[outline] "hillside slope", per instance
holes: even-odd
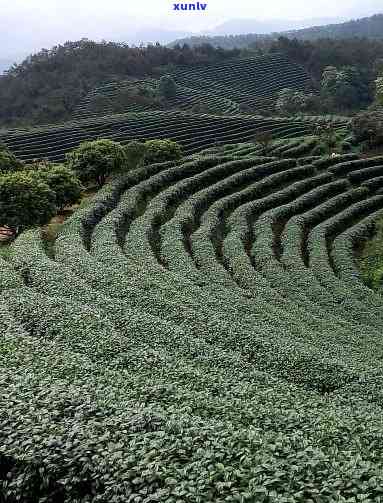
[[[181,160],[145,166],[115,179],[63,225],[55,242],[53,259],[47,256],[38,229],[23,233],[13,245],[7,262],[0,258],[0,309],[2,324],[0,343],[0,491],[4,501],[95,502],[276,503],[382,502],[383,489],[382,424],[383,298],[363,285],[354,262],[354,246],[368,236],[383,213],[383,157],[365,160],[352,157],[325,158],[300,165],[293,158],[259,157],[253,145],[239,145]]]
[[[129,103],[116,108],[120,96],[128,90],[146,83],[154,89],[158,88],[159,80],[149,79],[139,81],[129,80],[109,83],[95,88],[82,100],[71,117],[78,118],[84,118],[116,112],[138,112],[153,109],[170,109],[174,108],[193,111],[193,107],[200,106],[205,111],[212,113],[236,114],[242,109],[256,113],[262,110],[273,110],[277,92],[282,89],[288,87],[300,90],[310,87],[311,81],[309,76],[300,65],[296,64],[280,54],[275,53],[264,56],[241,58],[233,58],[225,62],[193,66],[179,66],[172,69],[172,76],[178,85],[176,97],[161,102],[147,103],[143,98],[137,99],[137,103]]]
[[[244,116],[220,116],[163,111],[155,111],[132,114],[118,114],[113,116],[70,122],[61,125],[36,128],[25,131],[12,130],[0,135],[0,141],[4,142],[21,160],[28,161],[38,158],[46,158],[53,161],[62,161],[66,153],[87,139],[108,138],[124,143],[134,139],[142,140],[155,139],[171,139],[180,143],[187,154],[197,152],[205,148],[224,143],[236,143],[254,139],[255,135],[267,131],[272,133],[274,138],[291,138],[314,134],[315,126],[315,121],[309,120],[282,118],[268,118]],[[344,127],[345,123],[341,120],[339,124],[340,128]]]

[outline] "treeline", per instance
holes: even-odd
[[[12,67],[5,76],[0,78],[0,125],[23,125],[55,122],[67,119],[85,94],[97,85],[117,79],[169,73],[174,65],[194,65],[218,62],[239,55],[239,50],[226,51],[206,45],[195,48],[181,46],[171,49],[158,44],[145,47],[131,47],[123,43],[104,42],[98,43],[85,39],[75,42],[69,42],[38,53],[29,57],[20,64]]]
[[[311,112],[326,113],[336,112],[347,113],[363,109],[373,104],[377,94],[376,83],[378,78],[383,76],[383,40],[354,39],[339,40],[323,39],[311,42],[307,41],[291,40],[285,37],[281,37],[268,48],[272,52],[282,53],[291,60],[303,66],[312,77],[317,91],[316,107]],[[289,99],[291,105],[293,100]]]
[[[356,66],[361,71],[366,73],[366,78],[370,80],[374,80],[380,71],[383,64],[383,40],[370,40],[366,38],[353,38],[340,40],[328,39],[321,39],[314,41],[302,41],[285,37],[280,37],[269,44],[264,49],[285,54],[290,59],[303,66],[316,80],[320,79],[324,69],[328,66],[342,67],[347,66]],[[254,49],[259,49],[259,44],[255,43],[250,47]]]
[[[159,163],[172,160],[179,160],[182,156],[182,149],[180,145],[170,140],[151,140],[144,142],[132,141],[123,146],[119,143],[106,139],[101,139],[94,141],[86,141],[67,154],[65,164],[55,164],[43,159],[36,159],[33,163],[25,164],[19,160],[15,156],[4,144],[0,144],[0,228],[11,237],[15,237],[26,229],[46,225],[59,211],[80,201],[83,189],[87,185],[96,183],[100,187],[105,183],[108,177],[121,175],[146,164]]]

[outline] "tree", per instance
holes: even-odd
[[[285,88],[279,91],[277,100],[275,106],[276,111],[284,115],[295,114],[301,112],[316,110],[319,108],[318,101],[317,97],[313,93],[305,94],[304,92],[298,91],[294,89],[289,88]]]
[[[331,101],[334,108],[343,109],[359,107],[368,103],[369,95],[368,83],[359,69],[353,66],[345,66],[338,69],[332,65],[324,69],[321,81],[321,95],[326,99]]]
[[[46,183],[39,181],[32,177],[26,172],[19,172],[5,175],[0,175],[0,226],[7,226],[16,234],[26,229],[47,224],[52,217],[56,214],[56,198],[55,194]]]
[[[383,120],[382,116],[379,112],[375,112],[363,112],[356,115],[351,122],[350,128],[356,141],[359,143],[366,142],[371,146],[383,144]]]
[[[2,174],[19,171],[23,166],[22,162],[18,160],[14,154],[10,152],[6,146],[3,143],[0,149],[0,174]]]
[[[56,207],[61,210],[66,206],[74,204],[78,202],[81,196],[82,186],[75,173],[65,166],[61,165],[47,164],[49,165],[43,164],[39,165],[32,165],[33,170],[28,172],[31,177],[36,180],[47,184],[50,189],[54,191],[56,198]]]
[[[318,125],[316,129],[316,133],[319,137],[321,142],[322,143],[327,154],[331,154],[331,153],[336,147],[338,142],[338,138],[335,129],[332,124],[321,124],[323,125]]]
[[[127,169],[134,169],[143,163],[147,152],[147,147],[144,143],[137,141],[131,141],[124,146],[124,150],[126,158],[127,164]]]
[[[145,142],[146,151],[145,158],[145,162],[148,164],[167,161],[180,159],[182,156],[182,150],[181,146],[177,143],[171,140],[150,140]]]
[[[263,132],[258,134],[254,137],[255,141],[255,142],[260,144],[262,148],[262,151],[263,155],[267,155],[269,151],[270,146],[273,140],[273,135],[269,132]]]
[[[177,86],[174,80],[171,75],[165,75],[160,78],[159,85],[159,91],[160,95],[164,97],[165,99],[169,99],[175,97],[177,93]]]
[[[107,177],[111,175],[123,172],[126,167],[126,157],[123,146],[116,142],[106,139],[82,142],[76,149],[66,155],[67,166],[76,173],[79,179],[84,182],[96,181],[99,186],[104,185]]]

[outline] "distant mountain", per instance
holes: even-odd
[[[299,29],[321,25],[326,25],[332,23],[338,23],[345,20],[340,18],[312,18],[314,19],[296,20],[274,19],[267,20],[247,19],[237,19],[229,20],[209,31],[202,34],[205,35],[211,36],[228,35],[238,35],[251,33],[260,34],[269,34],[275,32],[285,31]]]
[[[233,30],[232,34],[216,35],[212,34],[179,39],[169,44],[172,46],[185,43],[191,46],[195,46],[204,43],[208,43],[216,47],[221,47],[226,49],[239,48],[244,48],[262,39],[276,38],[282,35],[291,38],[297,38],[301,40],[314,40],[320,38],[334,38],[332,39],[359,37],[364,37],[372,39],[383,39],[383,14],[377,14],[372,16],[355,20],[346,21],[341,23],[320,25],[319,20],[313,20],[300,21],[301,26],[305,23],[312,23],[316,21],[317,25],[306,28],[298,29],[291,26],[286,28],[287,22],[280,21],[264,22],[260,22],[253,20],[232,20],[216,28],[225,32],[228,29]],[[282,23],[286,23],[284,29],[279,29]],[[239,29],[243,29],[242,34],[238,34]],[[251,27],[251,33],[248,28]]]
[[[149,43],[155,44],[156,43],[165,44],[169,43],[175,39],[179,38],[183,38],[193,36],[192,32],[169,30],[153,27],[149,27],[140,30],[130,35],[129,36],[126,41],[130,44],[139,45],[141,44],[146,45]],[[120,37],[121,40],[124,37]]]
[[[341,38],[364,37],[372,39],[383,39],[383,13],[355,20],[352,20],[338,24],[331,24],[324,26],[316,26],[309,28],[289,32],[289,36],[303,40],[314,40],[320,38],[328,38],[337,39]]]

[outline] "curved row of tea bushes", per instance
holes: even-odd
[[[285,204],[307,192],[315,187],[320,186],[331,181],[333,178],[331,174],[325,173],[305,180],[293,183],[291,186],[263,198],[258,199],[245,204],[236,209],[228,219],[227,224],[229,231],[223,242],[223,255],[226,267],[230,272],[238,283],[245,288],[256,288],[259,284],[259,277],[254,269],[247,249],[249,244],[252,240],[252,229],[249,223],[255,220],[264,212],[276,206]],[[257,275],[253,281],[254,275]]]
[[[16,288],[22,286],[23,284],[22,278],[20,277],[8,262],[0,257],[0,295],[3,290],[11,288]]]
[[[189,68],[176,71],[174,75],[176,82],[194,89],[207,90],[215,94],[224,96],[233,100],[253,107],[272,108],[277,91],[287,87],[303,90],[310,80],[308,75],[301,67],[278,54],[251,58],[242,58],[223,63],[206,65],[199,68]]]
[[[344,281],[358,282],[363,283],[360,276],[355,260],[354,253],[356,247],[360,247],[375,231],[375,224],[382,216],[382,210],[376,210],[373,214],[366,217],[340,234],[334,239],[332,247],[332,256],[333,264],[336,274]]]
[[[238,333],[233,332],[234,327],[232,325],[230,329],[231,335],[233,338],[235,333],[235,339],[238,343],[242,340],[245,335],[243,324],[242,326],[242,330],[237,328],[236,331]],[[214,340],[219,343],[219,340],[224,341],[227,343],[227,331],[223,330],[215,335],[219,338]],[[212,335],[213,326],[215,326],[215,332],[217,332],[217,328],[216,323],[210,328],[210,338]],[[183,317],[185,322],[189,325],[192,319],[192,318],[187,319],[184,315]],[[296,357],[299,358],[300,353],[297,345],[296,350]],[[198,319],[198,314],[196,314],[194,320],[194,329],[196,326],[196,316]],[[263,361],[265,361],[266,355],[263,357]],[[289,376],[293,379],[296,379],[292,376]],[[180,319],[179,313],[177,318]],[[149,299],[153,302],[153,298]],[[209,323],[207,326],[205,323],[205,327],[209,326]],[[275,353],[276,349],[272,352]],[[278,370],[279,373],[282,370]],[[298,378],[302,380],[302,377]],[[309,382],[311,378],[307,380]],[[270,346],[271,341],[269,341]],[[279,352],[279,357],[281,356]],[[298,362],[298,360],[293,361]],[[277,371],[277,367],[275,370]],[[306,350],[307,354],[307,348]],[[197,326],[198,328],[198,323]]]
[[[275,208],[265,213],[257,220],[253,226],[252,233],[254,237],[251,247],[250,256],[255,266],[268,280],[274,287],[281,291],[284,296],[292,297],[304,305],[314,314],[317,308],[311,299],[306,296],[304,291],[296,281],[287,281],[288,277],[278,259],[280,252],[280,234],[286,222],[295,215],[309,210],[316,207],[330,198],[338,194],[342,197],[348,198],[342,194],[347,188],[347,183],[342,181],[335,181],[313,189],[302,196],[287,204]]]
[[[354,248],[366,238],[383,209],[383,196],[373,192],[380,187],[378,158],[369,166],[351,156],[327,159],[276,159],[259,157],[259,147],[238,142],[174,162],[145,166],[112,180],[64,223],[55,242],[52,258],[47,257],[39,229],[18,236],[0,270],[0,313],[4,324],[0,341],[0,494],[5,503],[25,501],[96,503],[107,501],[144,503],[150,501],[223,503],[227,501],[283,501],[287,502],[378,501],[383,497],[381,360],[383,356],[381,298],[355,279]],[[361,172],[352,184],[347,175]]]
[[[383,166],[376,166],[371,167],[367,168],[364,168],[359,170],[353,171],[347,175],[347,177],[350,181],[351,183],[356,184],[363,182],[380,175],[383,171]]]
[[[56,162],[64,160],[66,153],[79,145],[82,141],[101,138],[109,138],[124,144],[133,139],[142,140],[167,138],[179,142],[183,147],[186,154],[196,152],[208,147],[214,146],[217,142],[226,143],[236,143],[240,141],[252,140],[256,134],[269,130],[275,138],[292,138],[313,133],[313,125],[307,121],[286,119],[269,119],[240,116],[228,116],[198,115],[188,114],[181,112],[154,112],[150,113],[130,114],[122,114],[114,116],[81,121],[60,126],[54,126],[36,129],[29,132],[4,134],[0,138],[18,158],[24,161],[30,161],[37,158],[44,158]]]
[[[240,103],[255,109],[272,109],[277,91],[287,87],[304,90],[310,79],[304,69],[280,55],[275,54],[256,58],[241,58],[221,63],[206,65],[202,67],[175,68],[174,77],[178,85],[176,96],[161,102],[148,103],[144,102],[133,102],[126,105],[124,112],[141,112],[151,109],[171,108],[190,109],[197,104],[206,107],[210,110],[228,114],[233,113],[238,113]],[[156,90],[159,81],[150,78],[142,80],[131,80],[112,82],[99,86],[92,90],[81,102],[72,116],[77,119],[89,118],[99,115],[106,115],[113,111],[109,102],[95,110],[92,100],[98,97],[105,97],[112,100],[125,91],[146,83]]]
[[[143,284],[146,284],[147,281],[150,281],[151,288],[153,288],[153,279],[154,275],[153,268],[151,265],[148,275],[148,270],[146,267],[141,277],[140,275],[142,285]],[[137,276],[137,271],[139,267],[139,264],[132,264],[129,272],[131,273],[135,272]],[[110,240],[106,243],[108,247],[104,247],[102,255],[105,255],[107,252],[107,248],[110,251]],[[164,292],[165,282],[165,276],[161,276],[162,281],[161,285],[162,293]],[[113,255],[113,261],[115,260],[116,250],[116,246],[115,244]],[[181,286],[186,287],[180,284],[178,279],[176,288],[179,288]],[[173,288],[171,294],[173,299],[176,293]],[[194,289],[195,292],[194,295],[198,295],[198,290]],[[170,278],[172,284],[176,278]],[[244,306],[240,306],[237,308],[243,309]],[[108,262],[108,267],[110,264],[110,259]],[[166,283],[167,287],[169,287],[169,283]],[[185,303],[185,298],[181,300]],[[101,255],[97,256],[101,259]],[[121,267],[123,267],[123,263],[122,265],[120,261]],[[159,270],[155,272],[160,272]],[[206,302],[206,299],[203,301]],[[110,257],[110,252],[109,254]]]
[[[172,207],[172,212],[176,212],[177,202],[188,197],[190,217],[197,217],[194,208],[198,206],[198,212],[213,198],[222,196],[222,194],[236,190],[241,186],[291,166],[295,161],[285,164],[278,162],[265,163],[265,158],[250,158],[221,164],[219,168],[203,173],[201,177],[188,179],[183,183],[177,185],[152,200],[147,210],[140,219],[136,221],[127,238],[125,246],[125,251],[129,258],[140,262],[144,256],[149,264],[150,260],[150,241],[160,241],[154,236],[150,236],[153,232],[153,227],[162,223],[169,217],[169,207]],[[138,243],[147,247],[140,250]],[[205,184],[209,187],[203,190]]]
[[[357,302],[334,293],[329,295],[322,281],[317,281],[322,279],[316,277],[312,262],[312,255],[310,251],[310,244],[312,237],[322,226],[321,221],[338,212],[342,215],[343,210],[347,210],[349,205],[360,199],[364,199],[368,194],[363,188],[343,193],[334,197],[301,215],[289,221],[286,227],[283,244],[284,253],[281,260],[283,265],[287,267],[295,285],[297,285],[314,301],[330,310],[338,312],[343,319],[352,319],[355,323],[375,326],[381,324],[372,313],[366,315],[364,306]],[[334,281],[332,270],[327,281]],[[316,252],[319,244],[317,243],[315,247]],[[311,228],[315,229],[310,233]],[[348,308],[351,304],[352,309]]]
[[[241,190],[220,198],[217,202],[211,204],[207,211],[200,217],[200,227],[191,235],[191,248],[193,257],[199,268],[203,270],[207,276],[211,276],[211,280],[214,281],[218,278],[218,271],[215,266],[219,264],[217,257],[219,253],[219,234],[223,234],[221,239],[223,242],[225,231],[226,219],[235,208],[257,197],[265,196],[267,192],[275,191],[283,184],[305,178],[313,174],[313,169],[310,165],[306,168],[294,167],[295,162],[292,160],[286,162],[287,169],[279,173],[271,173],[265,178]]]
[[[335,277],[332,265],[331,248],[331,242],[339,231],[355,223],[355,221],[382,207],[382,196],[377,195],[369,198],[365,195],[365,199],[357,203],[325,221],[314,229],[309,238],[308,243],[308,247],[310,254],[310,264],[318,278],[323,282],[333,295],[338,295],[353,306],[360,306],[361,315],[369,317],[371,323],[377,322],[374,320],[382,318],[381,307],[383,303],[381,297],[370,290],[358,284],[346,284]],[[359,189],[362,193],[363,188]]]

